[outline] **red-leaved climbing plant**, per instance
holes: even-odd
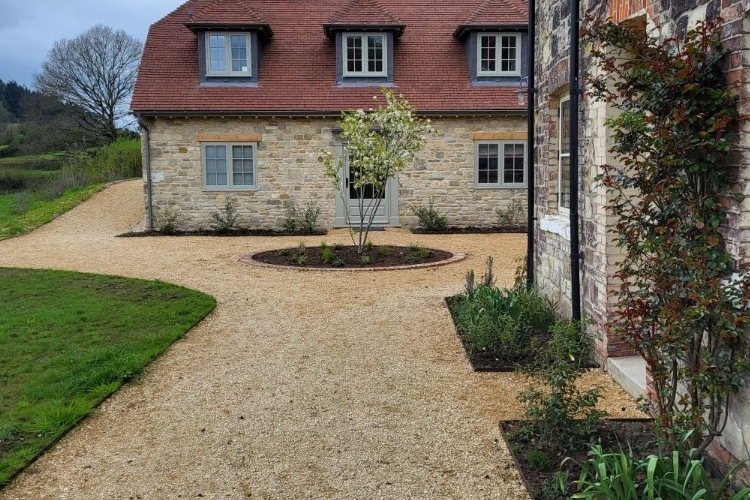
[[[732,195],[730,152],[738,125],[737,100],[721,69],[727,55],[719,40],[720,27],[702,22],[681,38],[661,40],[647,37],[644,31],[590,18],[585,38],[592,48],[591,56],[601,71],[587,81],[592,95],[620,112],[605,123],[611,134],[611,152],[618,161],[603,166],[598,181],[608,189],[608,207],[617,220],[612,231],[624,254],[615,277],[620,283],[617,293],[617,312],[607,327],[624,338],[644,357],[653,378],[654,397],[646,403],[658,420],[662,442],[673,449],[685,445],[701,454],[714,437],[721,434],[726,425],[729,400],[745,384],[750,368],[746,330],[749,318],[746,306],[750,297],[750,278],[733,266],[722,231],[727,221],[727,208],[743,200],[741,194]]]

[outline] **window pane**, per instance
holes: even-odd
[[[211,35],[209,38],[209,68],[210,72],[225,72],[227,68],[226,63],[226,37],[223,35]]]
[[[254,184],[253,153],[253,146],[232,146],[232,159],[233,185],[238,186],[248,186]]]
[[[347,72],[363,72],[363,64],[362,37],[350,36],[346,38],[347,44],[347,52],[346,56],[347,62]]]
[[[494,184],[498,183],[498,169],[499,165],[498,150],[498,144],[479,144],[478,147],[477,170],[477,182],[480,184]]]
[[[559,205],[564,208],[570,208],[570,156],[565,156],[560,158],[559,186]]]
[[[524,148],[523,144],[505,144],[504,149],[503,178],[503,183],[524,183]]]
[[[232,67],[232,71],[241,72],[248,72],[247,42],[247,35],[230,35],[231,45],[231,53],[232,59],[231,63]]]
[[[205,155],[206,185],[226,185],[226,146],[209,146],[204,147]]]
[[[559,122],[558,125],[560,129],[560,153],[570,153],[570,101],[566,100],[561,103],[560,108]]]
[[[383,72],[383,36],[379,35],[374,36],[368,36],[368,72]]]
[[[480,36],[480,70],[483,72],[492,72],[496,71],[496,54],[497,50],[496,45],[497,40],[495,36],[488,35]]]

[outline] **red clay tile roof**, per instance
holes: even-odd
[[[337,115],[341,110],[372,107],[372,96],[381,94],[377,86],[336,85],[336,43],[324,34],[322,27],[348,6],[349,0],[191,0],[150,27],[130,109],[141,114],[189,114],[210,115],[233,114],[266,114]],[[518,104],[517,86],[491,86],[471,84],[465,42],[452,36],[457,27],[467,22],[467,17],[486,4],[487,0],[377,0],[382,7],[407,28],[394,45],[394,92],[404,94],[418,111],[429,113],[522,113],[526,107]],[[254,86],[228,85],[200,85],[197,35],[186,26],[189,10],[195,15],[244,4],[252,7],[253,14],[270,25],[275,34],[260,47],[258,84]],[[508,9],[514,16],[509,22],[518,23],[523,9]],[[523,0],[498,0],[513,5],[526,5]],[[489,23],[499,25],[507,22],[493,15]],[[214,18],[213,22],[230,21],[235,17]],[[208,5],[217,4],[217,10],[209,11]]]
[[[326,34],[328,37],[336,30],[356,28],[382,28],[391,27],[398,37],[403,33],[404,25],[397,19],[386,9],[375,0],[352,0],[339,11],[324,25]]]
[[[244,0],[213,0],[206,5],[201,10],[197,11],[188,12],[188,17],[185,25],[193,31],[203,28],[227,27],[236,28],[255,28],[260,30],[266,38],[272,36],[272,32],[268,24],[253,10],[248,1]]]
[[[485,0],[482,4],[477,7],[472,13],[454,32],[454,36],[461,38],[473,29],[495,29],[506,26],[519,26],[527,24],[528,14],[528,3],[522,0]]]

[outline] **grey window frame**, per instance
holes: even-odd
[[[359,77],[387,77],[389,68],[388,51],[388,36],[382,32],[354,32],[350,33],[343,33],[341,38],[342,70],[342,76],[346,78]],[[382,71],[376,72],[367,71],[368,59],[368,49],[366,42],[369,36],[376,36],[382,38]],[[359,38],[363,41],[362,48],[362,63],[363,71],[357,72],[348,71],[348,61],[347,40],[350,38]]]
[[[482,140],[475,143],[475,158],[474,165],[475,187],[480,189],[491,188],[511,189],[526,188],[527,182],[528,143],[524,140]],[[505,164],[500,160],[504,157],[506,145],[519,145],[523,145],[523,181],[519,183],[515,182],[504,182]],[[479,164],[480,156],[479,151],[481,145],[494,145],[498,147],[498,180],[496,183],[486,182],[480,182],[479,177]]]
[[[258,149],[256,142],[201,142],[201,165],[202,187],[203,191],[252,191],[258,189],[257,167],[258,159],[257,157]],[[226,168],[227,184],[207,184],[207,161],[206,146],[222,146],[226,147]],[[243,184],[235,185],[233,178],[233,163],[234,159],[232,150],[233,146],[252,147],[252,172],[253,184]]]
[[[569,213],[570,209],[570,178],[567,187],[567,193],[564,192],[563,179],[564,170],[569,177],[569,165],[571,153],[570,148],[570,135],[569,124],[565,123],[566,120],[563,115],[563,108],[567,102],[568,112],[568,117],[570,112],[570,96],[566,95],[560,98],[557,115],[558,119],[558,159],[557,164],[558,168],[557,195],[557,205],[559,213]],[[565,138],[564,131],[568,132],[567,141],[567,150],[563,146]],[[568,160],[567,171],[562,164],[567,157]],[[567,198],[568,204],[564,205],[564,198]]]
[[[522,38],[520,33],[506,32],[483,32],[477,33],[476,40],[476,73],[478,77],[497,76],[520,76],[522,68]],[[495,57],[496,71],[482,71],[482,41],[483,37],[494,37],[496,41],[496,52]],[[511,37],[515,39],[515,71],[502,71],[502,41],[503,37]]]
[[[252,66],[253,64],[253,42],[251,34],[247,32],[217,31],[207,31],[204,33],[205,47],[205,69],[207,77],[234,77],[245,78],[253,76]],[[246,57],[247,71],[232,71],[231,66],[232,61],[231,46],[231,36],[241,36],[245,38],[246,42]],[[211,36],[225,36],[225,60],[227,71],[211,71],[211,47],[210,40]]]

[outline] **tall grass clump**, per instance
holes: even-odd
[[[125,179],[138,177],[142,176],[142,163],[140,139],[121,137],[106,145],[94,150],[81,151],[71,155],[67,158],[60,173],[49,181],[42,191],[42,196],[48,200],[55,199],[71,188],[87,186],[91,184],[105,183]]]

